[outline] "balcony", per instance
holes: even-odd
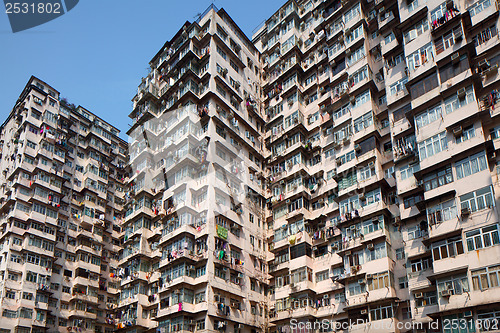
[[[386,27],[393,24],[395,24],[399,23],[394,21],[395,17],[393,11],[389,11],[391,12],[385,12],[383,16],[381,15],[380,15],[378,20],[379,24],[379,30],[383,30]]]
[[[399,2],[399,11],[400,19],[401,23],[405,23],[405,21],[412,22],[416,22],[422,16],[420,16],[423,12],[427,12],[427,0],[415,0],[410,3],[406,2]]]
[[[383,55],[385,55],[389,52],[391,51],[399,45],[397,38],[394,38],[391,42],[387,43],[383,42],[381,42],[381,51]]]

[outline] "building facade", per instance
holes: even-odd
[[[150,74],[143,79],[133,100],[134,108],[130,116],[134,121],[129,133],[131,175],[124,227],[123,244],[119,265],[124,274],[121,284],[121,295],[118,306],[122,318],[117,328],[126,332],[220,331],[259,332],[266,330],[267,306],[265,295],[269,281],[267,270],[265,215],[261,208],[265,202],[263,190],[263,142],[264,120],[260,105],[260,53],[224,10],[211,6],[193,23],[187,22],[170,41],[165,44],[150,62]]]
[[[291,319],[306,322],[328,319],[335,322],[334,328],[358,332],[452,331],[473,332],[497,329],[499,301],[494,289],[498,284],[496,269],[499,255],[497,195],[498,189],[497,154],[498,122],[497,118],[499,46],[498,39],[498,2],[480,1],[288,1],[254,35],[254,42],[262,53],[263,75],[262,106],[266,113],[267,176],[269,180],[267,214],[273,233],[269,234],[269,271],[272,276],[269,295],[270,325],[279,332],[293,330]]]
[[[59,91],[37,78],[31,77],[8,118],[1,127],[1,163],[0,187],[1,195],[0,280],[2,317],[0,327],[1,332],[112,332],[115,328],[114,315],[119,296],[119,280],[115,277],[118,263],[120,227],[123,219],[124,187],[128,151],[127,143],[118,137],[118,130],[82,107],[77,107],[60,98]]]

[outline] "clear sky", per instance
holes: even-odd
[[[36,76],[50,84],[72,103],[85,107],[120,129],[124,138],[131,122],[128,116],[132,106],[131,100],[135,94],[141,78],[146,75],[149,61],[157,53],[164,43],[172,37],[186,20],[191,22],[196,19],[195,15],[201,13],[213,2],[206,0],[80,0],[79,4],[68,13],[54,20],[29,30],[13,34],[2,4],[0,15],[0,124],[4,121],[31,75]],[[217,0],[213,3],[219,8],[224,8],[250,39],[254,29],[277,10],[286,0]]]

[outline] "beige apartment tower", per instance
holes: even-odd
[[[0,129],[1,168],[0,183],[1,210],[0,265],[1,313],[0,332],[113,332],[115,328],[114,313],[118,301],[120,283],[116,277],[123,206],[127,158],[127,143],[118,137],[118,130],[87,110],[69,103],[51,86],[37,78],[31,77],[9,116]]]
[[[497,330],[500,306],[498,264],[500,255],[497,205],[498,179],[497,150],[499,134],[497,112],[500,45],[498,38],[498,1],[315,1],[286,2],[255,34],[254,43],[262,53],[262,106],[266,113],[266,161],[267,227],[274,232],[269,233],[269,272],[272,276],[268,297],[270,330],[280,332],[301,330],[291,320],[310,323],[327,318],[335,323],[331,328],[318,327],[322,331],[367,332],[476,332]]]
[[[260,105],[260,53],[224,10],[211,6],[193,23],[187,22],[170,41],[166,42],[150,62],[150,74],[143,79],[133,100],[134,107],[130,117],[134,120],[129,135],[131,177],[129,181],[131,192],[127,197],[122,250],[120,258],[121,294],[118,305],[121,319],[118,329],[125,332],[229,331],[234,332],[261,332],[267,329],[268,305],[266,301],[269,279],[267,272],[267,255],[263,185],[264,145],[262,140],[265,122]]]

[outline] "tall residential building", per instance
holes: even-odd
[[[271,251],[269,271],[272,275],[269,300],[271,328],[279,332],[294,330],[291,319],[307,322],[324,319],[334,320],[338,328],[351,332],[394,332],[417,331],[472,332],[496,330],[500,314],[499,277],[499,220],[496,194],[499,190],[497,153],[500,124],[498,117],[500,44],[498,40],[498,1],[390,1],[314,1],[286,2],[255,34],[254,43],[262,53],[263,67],[262,105],[267,115],[265,143],[269,155],[265,166],[269,182],[268,224],[274,231],[267,240]]]
[[[59,91],[37,78],[31,77],[7,119],[0,128],[1,169],[0,180],[0,277],[1,311],[0,332],[114,332],[114,313],[119,295],[119,281],[116,277],[123,206],[127,158],[127,143],[119,138],[117,129],[82,107],[77,107],[60,98]]]
[[[143,79],[133,100],[133,124],[129,131],[131,177],[129,181],[131,192],[127,194],[126,210],[120,259],[121,294],[118,305],[121,318],[117,328],[126,332],[146,332],[156,328],[157,332],[200,331],[261,332],[266,330],[267,306],[265,295],[269,281],[266,271],[267,261],[265,243],[267,232],[264,228],[263,157],[262,132],[264,128],[263,114],[260,107],[260,53],[223,9],[211,6],[193,23],[186,22],[174,37],[163,46],[150,62],[150,74]]]

